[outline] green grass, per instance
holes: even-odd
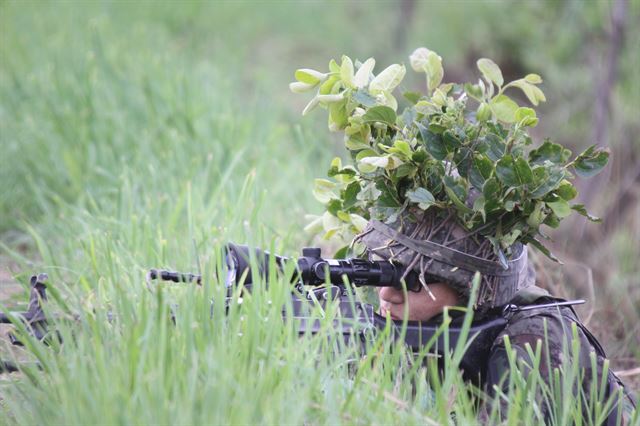
[[[31,341],[31,353],[19,353],[19,359],[39,359],[47,371],[26,370],[24,374],[1,378],[2,424],[119,424],[304,423],[423,424],[450,422],[452,412],[462,424],[476,421],[479,392],[464,385],[453,362],[440,382],[428,382],[434,371],[409,361],[402,349],[382,338],[361,358],[353,347],[344,347],[328,326],[318,338],[299,338],[292,323],[281,320],[280,309],[287,304],[288,284],[278,280],[223,316],[221,285],[208,279],[204,288],[163,286],[149,293],[143,279],[148,267],[198,270],[213,277],[221,245],[228,241],[248,243],[292,256],[313,240],[302,232],[306,213],[318,213],[321,207],[310,194],[314,177],[324,176],[331,157],[343,154],[322,121],[298,116],[305,101],[288,93],[287,85],[296,67],[324,67],[329,57],[347,53],[362,58],[375,55],[383,62],[404,61],[409,51],[393,51],[396,9],[393,3],[274,2],[162,3],[51,3],[1,2],[0,7],[0,183],[0,267],[15,263],[16,279],[25,284],[34,271],[48,272],[56,297],[51,309],[73,313],[60,327],[64,343],[48,349]],[[408,36],[410,42],[432,46],[459,64],[466,60],[458,46],[486,33],[488,24],[473,23],[473,16],[490,16],[499,8],[494,4],[453,10],[443,3],[419,8],[447,19],[429,19],[430,25],[414,25]],[[536,389],[535,378],[512,377],[511,423],[542,421],[530,400]],[[577,398],[561,404],[556,419],[580,420]],[[619,279],[626,289],[635,273],[631,264]],[[499,421],[498,405],[488,407],[489,423]],[[177,325],[171,325],[169,311],[177,303]],[[106,321],[107,310],[116,313],[115,322]],[[1,357],[11,356],[5,347]]]

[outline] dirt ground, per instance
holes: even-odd
[[[17,281],[13,279],[13,275],[10,270],[10,263],[0,261],[0,305],[10,310],[22,310],[26,303],[26,293],[23,288]],[[8,334],[13,327],[8,324],[0,324],[0,359],[10,361],[15,360],[26,359],[25,354],[18,348],[12,345],[9,340]],[[0,374],[0,388],[4,385],[11,384],[12,377],[20,373],[12,373],[10,374]],[[0,391],[0,405],[2,402],[2,392]]]
[[[7,264],[0,265],[0,304],[12,310],[12,309],[19,300],[20,297],[25,294],[21,285],[14,280]],[[9,325],[0,324],[0,337],[3,341],[6,341],[7,332],[12,327]],[[26,300],[19,302],[23,303],[27,301]]]

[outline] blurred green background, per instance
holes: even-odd
[[[532,72],[542,75],[547,102],[539,108],[540,124],[534,131],[538,142],[547,136],[578,151],[593,143],[609,147],[613,156],[606,171],[582,187],[580,198],[605,222],[598,226],[575,219],[554,235],[555,253],[567,263],[563,269],[537,258],[541,283],[560,295],[588,297],[591,304],[580,311],[605,344],[617,370],[637,368],[640,356],[640,139],[640,85],[637,78],[640,67],[640,1],[393,1],[284,1],[40,2],[4,0],[0,4],[0,291],[6,301],[12,284],[39,268],[66,282],[98,282],[108,269],[137,275],[153,264],[193,270],[199,257],[210,255],[212,245],[229,240],[270,245],[289,254],[313,240],[302,232],[306,213],[319,213],[322,207],[310,195],[314,177],[324,177],[330,158],[343,154],[341,141],[328,132],[323,114],[300,117],[306,98],[288,92],[295,68],[307,67],[325,70],[329,60],[344,53],[361,60],[374,56],[380,69],[390,63],[405,62],[416,47],[426,46],[443,56],[446,82],[479,77],[474,61],[487,56],[500,65],[507,80]],[[421,90],[422,78],[409,72],[404,89]]]

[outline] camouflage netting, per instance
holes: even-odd
[[[418,273],[424,287],[428,290],[428,282],[443,282],[448,284],[466,298],[470,295],[472,278],[477,270],[482,276],[476,307],[479,311],[507,304],[519,289],[534,285],[535,273],[528,263],[527,248],[518,242],[511,249],[511,255],[507,262],[507,268],[498,260],[489,241],[477,233],[470,233],[457,224],[454,215],[434,209],[425,213],[416,209],[402,215],[396,222],[388,225],[372,219],[366,229],[354,239],[364,244],[370,257],[375,257],[395,261]]]

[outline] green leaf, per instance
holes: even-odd
[[[337,174],[337,171],[341,169],[342,167],[342,161],[340,157],[334,157],[331,162],[330,165],[329,173],[332,173],[330,172],[335,171]]]
[[[442,139],[444,146],[449,153],[454,152],[457,148],[461,146],[462,142],[458,138],[451,130],[447,130],[442,134]]]
[[[497,122],[489,122],[488,121],[487,126],[491,133],[495,135],[503,140],[507,138],[509,134],[509,130],[504,127],[501,123]]]
[[[377,205],[384,207],[400,207],[400,203],[398,201],[397,193],[395,189],[391,183],[380,180],[376,182],[376,188],[380,190],[380,195],[377,200]]]
[[[300,82],[312,85],[316,85],[327,78],[327,74],[322,73],[318,71],[311,69],[297,69],[294,75],[296,79]]]
[[[482,194],[475,199],[473,206],[473,211],[478,212],[481,214],[484,223],[485,221],[486,223],[485,198]]]
[[[398,152],[405,155],[406,157],[411,158],[413,152],[410,145],[407,141],[401,140],[400,139],[395,141],[393,147],[397,149],[397,153]]]
[[[504,209],[508,212],[512,212],[514,209],[516,205],[516,202],[512,200],[507,200],[509,201],[505,201],[504,205]]]
[[[412,202],[417,203],[422,210],[426,210],[436,202],[434,197],[426,188],[419,187],[406,193],[407,198]]]
[[[442,80],[444,72],[442,65],[442,58],[434,52],[432,50],[427,56],[426,65],[425,63],[424,69],[427,75],[427,87],[429,92],[435,90],[440,84]]]
[[[402,126],[411,127],[415,120],[417,116],[417,113],[414,107],[406,107],[400,117],[401,117]]]
[[[530,244],[548,257],[550,259],[560,264],[563,264],[552,252],[539,241],[534,238],[530,237],[522,241]]]
[[[375,151],[372,149],[368,148],[359,152],[358,153],[355,158],[357,162],[366,157],[377,156],[380,155]]]
[[[538,74],[531,73],[531,74],[526,75],[524,79],[527,82],[533,84],[538,84],[542,83],[543,80],[542,79]]]
[[[556,193],[562,198],[567,201],[574,199],[578,194],[577,190],[572,183],[566,180],[563,180],[559,187],[556,189]]]
[[[425,116],[428,116],[433,114],[437,114],[442,112],[442,108],[436,105],[429,100],[422,99],[418,101],[415,105],[416,112]]]
[[[364,174],[373,173],[377,170],[377,167],[367,162],[360,161],[357,163],[357,167],[360,172]]]
[[[317,95],[316,97],[318,101],[324,104],[342,102],[345,98],[344,94],[346,92],[342,92],[337,94]]]
[[[393,177],[397,179],[400,178],[413,175],[417,171],[417,167],[414,165],[409,163],[405,163],[405,164],[400,165],[396,170],[393,176]]]
[[[450,176],[445,176],[443,180],[445,192],[449,198],[457,208],[459,210],[464,213],[473,213],[473,210],[466,206],[466,204],[461,200],[466,200],[467,194],[466,189],[454,178]]]
[[[404,92],[402,96],[414,105],[419,101],[422,96],[423,95],[419,92]]]
[[[519,229],[515,229],[503,236],[501,240],[501,244],[505,249],[512,246],[515,242],[517,238],[521,236],[523,230]]]
[[[337,75],[332,75],[325,81],[321,84],[319,90],[319,94],[329,94],[333,93],[334,86],[337,84],[340,84],[340,79]]]
[[[571,151],[565,148],[560,144],[554,143],[547,139],[539,148],[532,150],[529,154],[529,160],[533,166],[534,165],[543,164],[546,160],[559,165],[564,165],[570,156],[571,155]]]
[[[347,186],[344,191],[342,195],[343,203],[343,209],[347,210],[354,206],[358,202],[357,196],[361,189],[359,182],[355,181]]]
[[[600,223],[602,222],[602,219],[598,217],[590,215],[583,204],[575,204],[571,206],[571,209],[575,211],[581,215],[586,217],[588,220],[593,222]]]
[[[333,199],[328,202],[326,206],[326,210],[333,215],[338,217],[340,218],[339,214],[342,208],[342,204],[341,200],[337,199]]]
[[[498,120],[502,121],[506,123],[513,123],[515,120],[515,111],[519,108],[517,104],[511,99],[505,95],[498,95],[491,99],[489,105],[492,111]]]
[[[545,102],[546,100],[546,98],[544,94],[541,89],[535,86],[533,86],[532,89],[535,99],[539,102]],[[534,103],[534,105],[537,105],[537,103]]]
[[[418,149],[412,153],[411,160],[417,163],[422,163],[427,159],[427,155],[426,151],[422,149]]]
[[[498,181],[495,177],[490,177],[485,183],[482,190],[483,195],[485,199],[485,212],[490,213],[499,207],[500,203],[501,189],[500,185]]]
[[[426,128],[422,125],[418,123],[417,126],[424,144],[426,151],[430,154],[436,159],[441,161],[445,159],[447,155],[447,150],[442,140],[442,137]]]
[[[357,164],[359,170],[363,173],[372,173],[376,171],[377,167],[367,162],[362,162],[362,160],[368,157],[377,157],[378,153],[370,149],[364,149],[357,154],[355,160]]]
[[[574,167],[575,171],[580,177],[587,178],[591,177],[599,173],[607,164],[609,156],[608,150],[601,148],[597,148],[596,145],[592,145],[582,153],[572,162],[572,166]]]
[[[390,91],[389,91],[380,92],[384,99],[382,104],[389,107],[393,109],[392,110],[396,111],[398,106],[397,101]]]
[[[535,112],[532,108],[525,107],[521,107],[516,110],[515,115],[515,122],[519,123],[522,126],[530,127],[534,127],[538,124],[538,119]]]
[[[478,190],[482,190],[483,187],[486,180],[490,178],[493,172],[494,168],[493,162],[486,156],[481,154],[476,154],[473,159],[472,165],[471,169],[469,173],[469,180],[472,185]]]
[[[525,95],[532,104],[537,106],[541,101],[545,101],[546,99],[543,93],[539,88],[534,85],[529,83],[525,79],[521,79],[512,82],[509,84],[522,90]]]
[[[334,259],[346,259],[349,253],[350,247],[350,245],[345,245],[335,252],[333,256]]]
[[[533,174],[528,162],[522,157],[517,157],[515,160],[515,170],[517,174],[519,182],[523,185],[527,185],[533,183]]]
[[[314,89],[315,85],[310,84],[301,82],[293,82],[288,85],[292,93],[302,93],[310,91]]]
[[[490,178],[493,172],[494,168],[494,164],[489,158],[485,156],[477,153],[474,157],[473,164],[483,178],[485,180]]]
[[[341,130],[345,128],[348,124],[348,115],[346,109],[347,102],[344,100],[340,102],[334,102],[329,104],[329,116],[330,128],[333,130]],[[335,126],[332,129],[332,124]]]
[[[545,203],[541,202],[536,202],[535,206],[531,214],[527,218],[527,224],[534,229],[538,229],[545,219],[546,218],[546,214],[544,210]]]
[[[478,147],[478,151],[483,153],[488,156],[491,161],[495,162],[499,160],[504,154],[506,150],[506,145],[502,137],[492,133],[490,133],[480,138],[480,142]]]
[[[559,227],[560,223],[560,219],[552,212],[550,212],[543,222],[543,224],[555,229]]]
[[[323,217],[321,216],[312,216],[311,218],[312,220],[304,227],[304,231],[311,234],[316,234],[320,233],[323,229]]]
[[[551,209],[558,218],[563,219],[571,214],[571,208],[566,200],[562,199],[557,200],[559,201],[550,202],[546,202],[547,206]]]
[[[385,69],[372,80],[369,85],[369,91],[374,94],[377,94],[383,92],[390,92],[400,84],[406,72],[404,65],[394,64]]]
[[[354,87],[354,68],[352,60],[348,56],[344,55],[342,57],[342,63],[340,69],[340,77],[343,83],[348,87]]]
[[[388,167],[390,162],[390,157],[384,156],[369,156],[371,157],[366,157],[360,160],[359,164],[367,164],[375,167],[384,168]]]
[[[533,175],[528,163],[524,158],[518,156],[515,160],[511,155],[506,155],[496,163],[496,175],[503,184],[510,187],[519,187],[523,185],[533,183]]]
[[[381,194],[381,192],[376,186],[374,182],[369,182],[364,186],[358,194],[356,198],[360,201],[366,202],[370,202],[379,198]]]
[[[332,73],[340,73],[341,69],[334,59],[331,59],[329,63],[329,68]]]
[[[486,58],[482,58],[477,61],[477,66],[487,81],[491,81],[499,87],[501,87],[503,83],[503,77],[500,68],[491,60]]]
[[[469,179],[469,172],[472,167],[473,161],[473,154],[471,149],[466,146],[462,146],[453,152],[453,162],[456,166],[457,171],[460,176],[467,180]]]
[[[416,49],[412,53],[409,58],[412,69],[416,72],[425,72],[425,68],[427,63],[427,59],[431,51],[425,47],[420,47]]]
[[[364,106],[368,108],[376,106],[377,104],[376,98],[372,96],[365,90],[360,89],[352,93],[352,99]]]
[[[336,185],[334,182],[324,179],[315,179],[314,184],[313,196],[320,202],[324,204],[328,203],[332,199],[336,198],[336,195],[333,191]]]
[[[369,79],[375,65],[375,61],[374,58],[369,58],[362,64],[356,73],[354,77],[354,83],[357,88],[362,88],[367,86],[369,82]]]
[[[481,88],[477,85],[475,85],[471,83],[465,83],[464,85],[464,89],[468,96],[480,102],[483,98],[483,93]]]
[[[319,100],[317,96],[316,96],[307,104],[303,110],[302,115],[305,116],[311,111],[316,108],[319,104]]]
[[[327,211],[322,215],[323,226],[326,231],[337,228],[341,225],[340,220],[334,215]]]
[[[556,189],[565,177],[565,170],[559,167],[547,168],[540,166],[533,169],[534,179],[534,184],[530,194],[532,198],[542,198],[543,196]]]
[[[433,133],[440,135],[446,130],[447,130],[447,127],[444,126],[436,123],[429,123],[428,129]]]
[[[422,47],[415,50],[410,56],[410,64],[414,71],[426,73],[427,85],[428,93],[430,93],[439,86],[442,80],[443,76],[442,58],[435,52],[423,47]]]
[[[351,137],[345,141],[345,144],[346,148],[352,151],[357,151],[365,149],[370,149],[371,147],[368,143],[364,142],[360,137],[356,136]]]
[[[352,177],[356,175],[357,173],[355,169],[351,166],[346,166],[348,167],[338,169],[334,168],[333,167],[329,169],[328,174],[329,177],[341,176],[348,177]]]
[[[350,221],[355,228],[356,232],[360,233],[360,232],[364,231],[368,223],[368,221],[360,215],[351,213],[349,216]]]
[[[395,126],[396,119],[396,115],[395,111],[391,108],[387,106],[376,106],[371,108],[364,114],[362,118],[365,123],[369,123],[378,122],[386,124],[390,126]]]
[[[481,122],[484,122],[492,118],[492,113],[491,109],[487,103],[483,102],[479,105],[479,106],[476,112],[476,119]]]

